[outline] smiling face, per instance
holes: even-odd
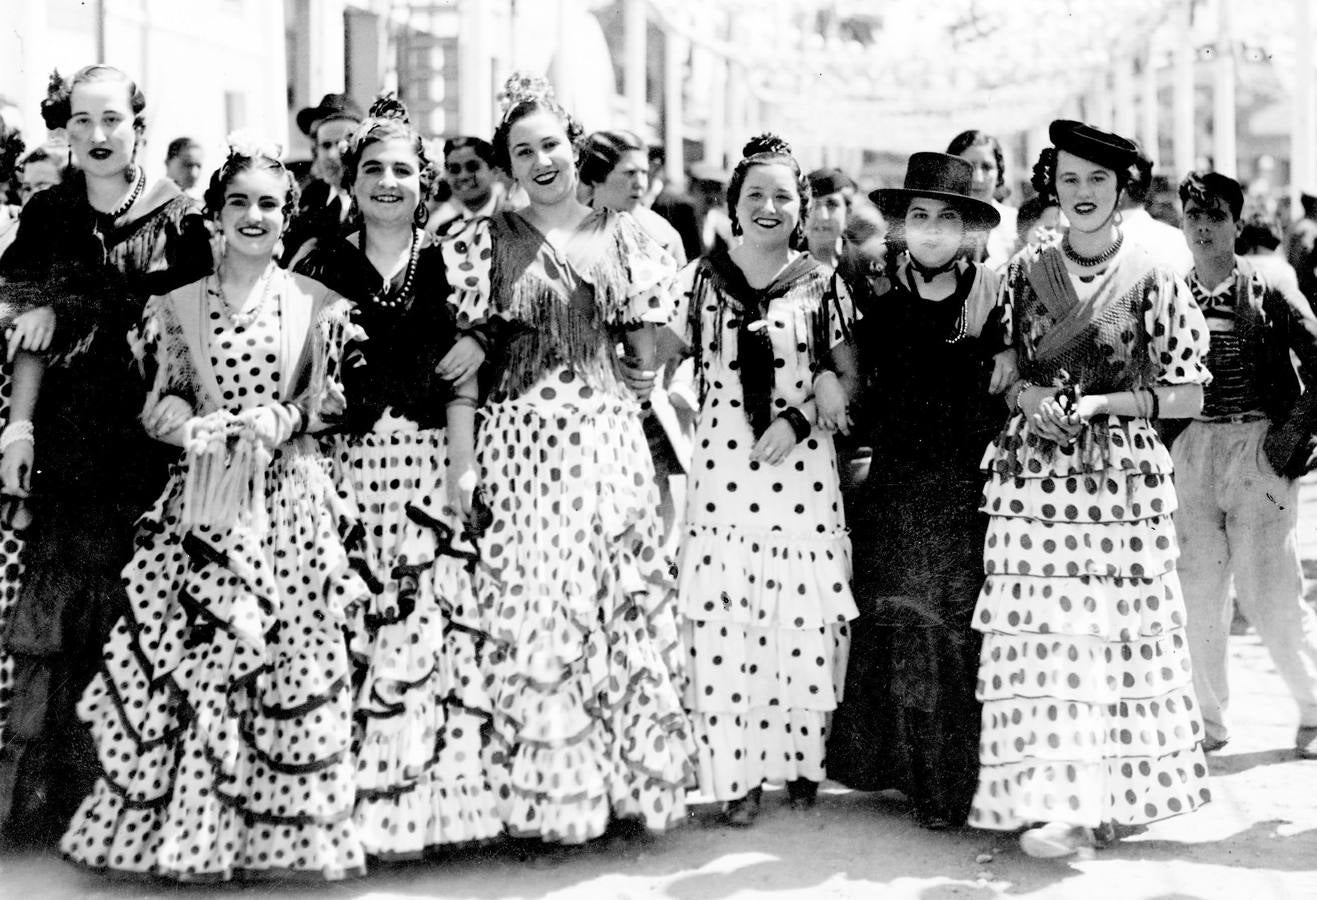
[[[905,235],[909,252],[913,258],[926,267],[936,267],[944,265],[952,259],[962,246],[965,232],[964,222],[960,212],[945,201],[926,197],[915,197],[910,202],[905,215]]]
[[[648,187],[649,179],[648,161],[646,153],[640,150],[630,150],[625,152],[601,184],[596,186],[594,194],[596,204],[612,210],[631,212],[638,206],[643,198]]]
[[[747,242],[771,247],[788,246],[800,220],[801,202],[797,177],[790,167],[781,162],[751,166],[746,173],[735,208],[737,221]]]
[[[132,162],[137,137],[127,84],[116,80],[100,80],[80,83],[73,88],[70,98],[70,116],[67,127],[70,146],[80,165],[87,175],[95,177],[119,176]]]
[[[271,258],[287,223],[283,206],[287,200],[288,182],[283,171],[264,168],[252,168],[237,173],[225,187],[218,222],[225,241],[226,252],[257,258]]]
[[[1094,233],[1107,226],[1115,212],[1119,191],[1116,174],[1113,170],[1062,150],[1057,152],[1056,175],[1056,192],[1062,210],[1072,229],[1087,233]]]
[[[565,125],[549,111],[537,111],[525,116],[512,125],[507,135],[512,177],[526,192],[531,203],[535,205],[553,205],[576,195],[576,155],[567,135]]]
[[[491,192],[494,179],[494,173],[490,166],[479,156],[473,147],[456,147],[445,158],[444,176],[455,196],[469,209],[478,210],[488,202]]]
[[[811,247],[820,249],[833,246],[845,229],[847,218],[847,206],[844,194],[840,191],[820,196],[815,196],[811,204],[807,225],[807,235]]]
[[[422,198],[420,179],[420,162],[411,142],[401,137],[370,143],[364,150],[357,168],[353,192],[359,208],[368,225],[410,225]]]
[[[998,185],[1000,172],[992,146],[985,144],[978,144],[967,148],[957,155],[971,164],[972,170],[971,194],[977,199],[987,202],[991,202]]]
[[[1217,197],[1208,196],[1203,204],[1192,198],[1185,204],[1183,221],[1181,227],[1195,260],[1195,265],[1203,265],[1212,260],[1233,257],[1236,238],[1240,230],[1240,223],[1235,220],[1226,202]]]
[[[336,119],[320,123],[317,127],[315,133],[313,173],[318,177],[336,188],[342,183],[342,150],[345,142],[360,124],[352,119]]]

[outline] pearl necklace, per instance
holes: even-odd
[[[396,293],[390,291],[391,279],[385,278],[379,290],[370,293],[370,301],[381,309],[394,309],[404,304],[410,296],[424,233],[422,229],[416,228],[414,231],[404,279]],[[365,231],[363,226],[362,251],[365,252]]]
[[[260,317],[272,296],[277,268],[271,261],[259,280],[265,283],[258,285],[260,293],[258,301],[247,310],[233,310],[223,289],[222,278],[218,271],[209,278],[214,280],[214,288],[207,287],[208,294],[219,299],[224,313],[235,329],[247,329]]]
[[[1118,232],[1116,240],[1105,250],[1094,256],[1090,257],[1082,256],[1071,246],[1068,234],[1062,242],[1062,248],[1068,259],[1080,266],[1089,267],[1100,265],[1112,259],[1123,245],[1124,233]]]

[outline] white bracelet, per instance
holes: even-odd
[[[18,420],[9,422],[0,433],[0,453],[6,452],[12,445],[22,442],[26,442],[34,445],[34,427],[31,420]]]

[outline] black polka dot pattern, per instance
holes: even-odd
[[[1064,449],[1036,435],[1018,413],[985,453],[984,466],[990,475],[981,507],[991,516],[983,560],[987,576],[975,610],[974,627],[984,633],[977,690],[982,703],[981,770],[969,824],[1008,831],[1036,822],[1139,824],[1190,811],[1210,800],[1184,629],[1185,611],[1175,564],[1178,553],[1171,515],[1175,509],[1171,457],[1146,419],[1095,417],[1072,446]],[[1153,271],[1102,313],[1090,335],[1099,351],[1084,381],[1089,392],[1128,390],[1149,374],[1161,383],[1202,383],[1207,332],[1186,288]],[[1029,286],[1022,263],[1012,263],[1007,290],[1026,361],[1055,322]]]
[[[104,774],[75,816],[60,847],[67,856],[89,866],[193,880],[225,880],[241,873],[304,874],[336,879],[364,872],[365,854],[353,814],[354,796],[352,658],[364,653],[366,585],[350,566],[344,543],[354,523],[351,508],[340,499],[313,439],[302,437],[276,448],[265,474],[265,521],[241,520],[231,527],[186,529],[180,521],[184,472],[177,466],[164,493],[139,522],[136,551],[123,573],[130,611],[113,629],[102,668],[80,701],[78,715],[89,724]],[[279,306],[272,304],[246,328],[215,318],[205,322],[221,391],[235,398],[221,403],[231,410],[257,405],[279,390]],[[327,307],[312,324],[310,360],[339,356],[332,336],[350,334],[345,302]],[[288,302],[312,302],[300,293]],[[180,356],[161,351],[162,362]]]
[[[687,307],[701,317],[705,393],[697,426],[686,517],[688,531],[680,555],[679,593],[690,672],[686,703],[693,712],[699,741],[699,785],[702,796],[719,800],[736,799],[765,781],[823,780],[827,722],[840,697],[849,645],[848,622],[858,614],[850,588],[850,542],[846,533],[832,439],[817,432],[798,444],[784,462],[774,467],[749,460],[755,440],[743,408],[743,392],[734,354],[736,317],[719,315],[719,304],[730,304],[709,279],[704,294],[692,294],[691,268],[682,273]],[[813,336],[809,324],[826,302],[826,333],[833,344],[843,340],[853,313],[846,295],[834,306],[825,300],[826,275],[812,273],[771,301],[765,318],[776,361],[774,407],[805,404],[813,387]]]
[[[0,634],[4,633],[9,614],[18,597],[22,573],[21,555],[24,542],[20,533],[0,523]],[[0,749],[4,746],[4,739],[13,689],[13,659],[0,649]],[[7,423],[12,390],[12,363],[0,363],[0,424]]]
[[[364,529],[350,550],[355,568],[368,573],[375,590],[366,609],[369,646],[358,668],[356,716],[356,826],[368,855],[386,859],[418,858],[431,848],[493,838],[503,829],[486,775],[481,740],[492,710],[479,665],[480,626],[469,568],[476,556],[475,546],[462,537],[463,521],[447,503],[445,431],[438,429],[418,430],[397,419],[398,430],[377,429],[362,436],[336,436],[330,443],[338,483]]]

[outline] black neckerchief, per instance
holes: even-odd
[[[759,290],[750,286],[744,274],[725,250],[716,250],[705,257],[705,264],[721,293],[731,300],[738,318],[737,335],[737,361],[746,414],[756,439],[771,425],[772,393],[775,365],[774,353],[766,324],[761,325],[772,300],[784,295],[805,277],[822,267],[820,263],[807,253],[801,253],[778,274],[769,285]]]
[[[925,284],[931,283],[933,279],[939,275],[952,271],[959,260],[959,255],[955,256],[945,264],[935,267],[927,267],[922,264],[911,254],[907,253],[908,258],[911,269],[920,276]]]

